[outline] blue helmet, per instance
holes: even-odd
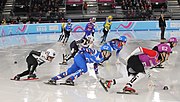
[[[128,38],[124,36],[120,36],[119,40],[125,42],[126,44],[127,39]]]
[[[71,19],[67,19],[67,22],[71,22],[72,20]]]
[[[106,44],[105,43],[102,47],[101,45],[101,49],[100,47],[101,51],[107,51],[111,52],[112,51],[110,46]]]

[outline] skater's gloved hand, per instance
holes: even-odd
[[[98,68],[98,63],[94,63],[94,68]]]
[[[95,68],[95,70],[94,68],[95,74],[99,74],[98,69],[99,68]]]
[[[94,63],[94,68],[95,74],[99,74],[98,71],[98,63]]]

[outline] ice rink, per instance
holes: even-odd
[[[107,92],[103,89],[99,82],[94,78],[92,74],[87,73],[83,75],[75,81],[76,86],[47,85],[43,83],[47,81],[52,77],[56,75],[61,72],[65,71],[73,62],[71,59],[66,66],[60,66],[59,64],[62,60],[62,54],[70,52],[68,43],[65,47],[59,42],[50,42],[52,43],[34,44],[26,45],[3,48],[0,51],[0,87],[0,101],[3,102],[180,102],[180,62],[179,64],[180,57],[179,53],[180,51],[180,47],[179,43],[174,49],[168,61],[164,63],[165,69],[158,69],[150,70],[151,74],[150,78],[146,77],[133,86],[140,95],[116,94],[117,91],[121,91],[124,86],[126,82],[128,82],[126,71],[126,66],[122,63],[118,64],[114,63],[116,62],[115,52],[110,59],[104,63],[104,67],[100,67],[99,70],[100,76],[108,79],[112,79],[114,78],[122,80],[121,83],[118,83],[115,85]],[[47,63],[37,68],[37,73],[36,73],[40,80],[22,81],[13,81],[9,79],[13,77],[17,74],[27,69],[27,66],[25,60],[26,57],[31,50],[45,50],[49,48],[53,48],[57,53],[56,57],[52,63]],[[120,55],[124,60],[136,47],[143,46],[141,47],[153,48],[159,42],[151,40],[133,40],[128,40],[126,45],[120,53]],[[95,42],[95,48],[97,49],[100,47],[99,42]],[[164,85],[169,85],[169,90],[163,90]],[[62,82],[66,79],[63,79],[57,82]],[[13,63],[17,60],[17,64]]]

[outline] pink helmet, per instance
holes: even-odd
[[[92,18],[90,18],[89,20],[91,23],[92,19]]]
[[[161,44],[158,46],[158,50],[160,53],[163,52],[171,53],[172,51],[171,47],[169,45],[165,44]]]
[[[178,42],[177,38],[173,37],[171,37],[168,41],[169,43],[173,42],[174,43],[178,43]]]

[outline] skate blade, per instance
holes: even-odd
[[[60,83],[60,85],[63,85],[74,86],[74,84],[70,84],[64,83]]]
[[[54,84],[47,82],[42,82],[45,84],[52,85],[56,85],[58,84]]]
[[[105,87],[103,82],[101,80],[99,81],[102,86],[107,93],[108,91],[107,87]]]
[[[28,80],[36,80],[40,78],[27,78],[25,79],[21,79],[25,81]]]
[[[69,65],[66,63],[59,63],[59,65]]]
[[[12,80],[19,81],[21,80],[16,80],[13,78],[9,79]]]
[[[156,67],[152,67],[151,69],[156,68],[163,69],[165,67],[158,66],[154,66]]]
[[[27,79],[29,78],[24,79],[16,80],[13,78],[9,79],[11,80],[20,81],[32,80],[36,80],[40,78],[31,78]]]
[[[117,92],[117,94],[127,94],[138,95],[138,93],[130,92]]]

